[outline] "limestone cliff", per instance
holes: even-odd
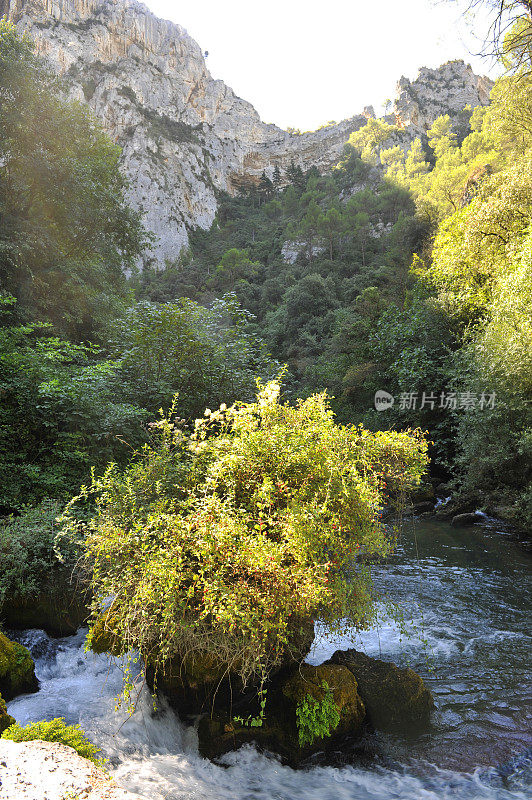
[[[411,127],[424,133],[441,113],[447,113],[455,120],[467,105],[473,107],[487,104],[493,83],[489,78],[475,75],[470,65],[466,65],[462,60],[448,62],[437,69],[421,68],[416,79],[413,82],[402,76],[397,85],[397,95],[394,106],[396,122],[403,127]]]
[[[159,264],[175,259],[188,240],[187,230],[195,226],[210,228],[216,211],[216,190],[234,192],[242,181],[257,180],[264,169],[270,176],[276,163],[283,171],[292,159],[306,169],[315,164],[322,172],[336,164],[350,133],[364,125],[371,110],[317,131],[296,135],[262,122],[252,105],[236,96],[222,81],[212,79],[198,45],[181,26],[157,18],[145,6],[132,0],[0,0],[0,14],[5,14],[34,39],[38,50],[65,79],[69,96],[87,102],[123,150],[122,164],[131,186],[129,201],[133,207],[142,209],[146,227],[157,236],[151,256]],[[427,105],[415,101],[416,83],[402,82],[396,113],[414,131],[446,110],[453,101],[453,89],[443,92],[448,70],[446,64],[441,70],[423,71]],[[463,62],[453,62],[452,75],[467,74],[466,89],[457,93],[455,105],[487,101],[479,80]]]

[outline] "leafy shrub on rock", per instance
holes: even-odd
[[[379,523],[386,491],[398,492],[416,486],[426,465],[426,443],[418,432],[372,432],[336,425],[325,394],[315,395],[292,406],[279,402],[280,384],[273,382],[260,387],[256,401],[207,411],[189,436],[169,416],[157,422],[158,443],[145,447],[125,472],[112,465],[74,500],[64,519],[79,534],[74,512],[77,501],[93,496],[98,512],[86,526],[84,545],[95,598],[114,597],[113,636],[122,642],[122,651],[137,648],[158,676],[176,659],[187,666],[203,660],[216,664],[222,675],[237,674],[243,683],[268,677],[295,651],[301,621],[321,617],[337,632],[366,624],[372,616],[373,598],[367,560],[391,552],[394,536]],[[95,620],[101,615],[104,605],[96,598],[94,609]]]
[[[90,742],[78,725],[70,726],[65,724],[64,718],[55,718],[49,721],[42,721],[31,723],[24,727],[17,724],[12,725],[4,731],[0,738],[18,742],[23,742],[37,740],[62,743],[72,748],[80,755],[100,767],[104,766],[105,761],[96,756],[101,750]]]

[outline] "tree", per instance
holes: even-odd
[[[327,212],[319,217],[318,224],[318,231],[326,237],[329,243],[329,251],[330,259],[333,260],[333,245],[338,239],[344,230],[345,226],[343,216],[339,210],[335,208],[330,208]]]
[[[474,13],[479,8],[484,7],[488,9],[491,19],[489,28],[486,34],[483,51],[485,55],[495,56],[506,64],[512,72],[530,71],[530,55],[532,48],[532,0],[469,0],[468,9]]]
[[[312,264],[314,256],[315,239],[319,232],[319,224],[321,216],[321,209],[313,197],[308,206],[305,214],[300,224],[299,228],[300,232],[307,244],[307,251],[309,263]]]
[[[286,176],[293,186],[301,192],[304,191],[306,184],[306,180],[302,168],[298,164],[296,167],[295,163],[292,159],[286,171]]]
[[[92,335],[99,323],[117,314],[117,305],[129,296],[123,270],[133,270],[145,243],[138,215],[129,209],[125,200],[126,183],[119,170],[120,150],[109,139],[84,105],[65,101],[57,94],[59,87],[34,54],[29,39],[20,38],[12,25],[2,20],[0,24],[0,157],[3,165],[0,184],[0,289],[16,297],[21,311],[34,318],[53,323],[55,331],[80,339]]]
[[[263,171],[260,178],[259,187],[259,192],[264,198],[268,199],[272,196],[274,189],[274,185],[271,179],[266,175],[265,171]]]
[[[109,348],[118,365],[116,394],[153,411],[162,406],[168,407],[174,394],[179,396],[176,407],[182,416],[189,420],[201,412],[207,403],[249,396],[253,392],[255,375],[271,376],[280,365],[270,358],[262,342],[248,331],[249,314],[240,308],[236,295],[228,294],[206,307],[184,298],[177,302],[153,303],[145,301],[138,303],[113,325]]]
[[[273,186],[275,191],[278,192],[281,186],[282,182],[282,178],[280,169],[278,164],[276,164],[273,173]]]

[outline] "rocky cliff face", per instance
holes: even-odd
[[[369,111],[318,131],[295,135],[262,122],[252,105],[236,96],[222,81],[212,79],[198,45],[181,26],[156,18],[145,6],[132,0],[0,0],[0,15],[6,15],[33,38],[40,53],[66,78],[69,96],[87,102],[123,150],[122,166],[130,182],[130,204],[142,210],[146,227],[157,236],[151,257],[159,264],[175,259],[188,241],[187,229],[194,227],[210,228],[216,211],[216,190],[234,192],[243,181],[258,180],[263,170],[271,175],[276,164],[284,171],[292,159],[306,169],[315,164],[322,172],[335,165],[350,134],[365,124]],[[452,62],[438,70],[422,70],[418,82],[400,81],[401,91],[396,108],[397,118],[414,131],[450,108],[487,101],[482,83],[463,62]],[[454,81],[447,89],[448,73]]]
[[[424,133],[441,113],[446,113],[456,119],[467,105],[473,107],[487,104],[493,83],[489,78],[475,75],[470,65],[466,65],[462,60],[448,62],[437,69],[421,68],[418,76],[413,82],[402,76],[397,85],[397,95],[394,106],[396,121],[403,127],[410,127]]]

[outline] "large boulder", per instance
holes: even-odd
[[[12,596],[4,602],[0,610],[0,619],[6,628],[19,629],[37,628],[45,630],[48,635],[58,637],[74,634],[87,620],[89,615],[84,590],[76,581],[72,581],[70,573],[66,570],[55,570],[52,578],[43,585],[38,595],[29,597],[23,596]]]
[[[173,706],[183,715],[195,715],[212,708],[213,704],[217,707],[226,707],[236,695],[240,695],[244,691],[236,668],[228,672],[227,665],[208,653],[191,652],[186,658],[172,658],[156,675],[149,658],[145,660],[146,677],[149,687],[163,693]],[[114,604],[98,618],[91,631],[90,646],[93,652],[100,653],[106,652],[116,656],[122,655],[125,651],[120,635],[120,607]],[[277,671],[281,671],[300,663],[310,651],[314,638],[314,623],[309,619],[296,619],[292,624],[289,650],[286,651]]]
[[[358,685],[358,690],[366,708],[368,717],[375,728],[389,731],[417,729],[428,725],[434,705],[433,696],[419,675],[409,668],[404,669],[352,649],[345,651],[336,651],[328,663],[345,666],[354,676]]]
[[[38,690],[38,684],[34,670],[34,663],[28,650],[17,642],[13,642],[0,632],[0,692],[6,700],[17,695]]]
[[[92,628],[90,634],[89,644],[92,651],[97,654],[108,653],[115,656],[119,656],[124,654],[125,650],[122,644],[119,631],[119,621],[120,623],[119,611],[114,604],[98,617]]]
[[[21,742],[0,739],[0,775],[2,800],[75,800],[138,800],[138,795],[134,795],[117,786],[109,774],[65,744],[38,740]]]
[[[454,527],[465,527],[473,525],[481,521],[482,517],[474,512],[464,513],[458,514],[452,517],[451,524]]]
[[[0,735],[9,727],[15,723],[15,719],[8,714],[5,702],[1,694],[0,695]]]
[[[254,742],[264,749],[277,753],[288,763],[295,765],[318,750],[324,750],[338,742],[339,737],[359,735],[365,716],[364,705],[357,691],[357,683],[350,671],[342,666],[326,664],[317,667],[301,664],[282,677],[277,675],[267,686],[263,720],[257,715],[258,705],[256,694],[253,704],[244,705],[237,700],[232,709],[233,714],[220,711],[206,714],[200,721],[198,731],[200,753],[207,758],[215,758],[246,743]],[[307,737],[301,744],[296,710],[306,701],[310,701],[314,718],[327,720],[328,732],[309,741]],[[322,705],[330,692],[337,712],[333,716],[320,710],[328,706]]]

